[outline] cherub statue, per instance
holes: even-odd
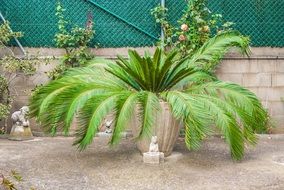
[[[13,113],[11,117],[13,122],[13,125],[10,134],[9,139],[12,140],[22,141],[23,140],[28,140],[33,139],[33,135],[30,127],[29,126],[30,124],[27,117],[28,116],[29,108],[26,106],[25,106],[20,109],[20,110]]]
[[[149,152],[156,153],[160,152],[159,151],[158,145],[158,141],[157,136],[152,136],[150,145],[149,150]]]
[[[11,117],[13,121],[13,125],[21,126],[25,127],[29,127],[29,122],[27,118],[28,112],[29,112],[29,108],[26,106],[22,107],[19,111],[14,112]]]

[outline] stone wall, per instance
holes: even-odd
[[[220,66],[217,72],[220,79],[227,81],[231,81],[239,84],[249,89],[255,93],[259,97],[263,104],[269,111],[275,123],[276,127],[273,131],[275,133],[284,133],[284,103],[281,99],[284,95],[284,49],[276,48],[252,48],[252,54],[250,58],[243,58],[239,57],[235,54],[231,54],[227,56]]]
[[[275,133],[284,133],[284,102],[281,101],[281,97],[284,97],[284,48],[252,48],[252,55],[248,58],[241,57],[237,54],[233,53],[228,54],[220,66],[217,72],[220,79],[237,83],[246,87],[256,93],[261,100],[263,104],[269,111],[277,127],[272,131]],[[57,59],[49,65],[42,64],[37,67],[37,74],[31,77],[20,76],[13,82],[15,100],[13,106],[13,111],[27,104],[29,91],[36,85],[49,81],[45,73],[45,72],[53,68],[58,61]],[[120,48],[118,49],[96,49],[92,50],[96,55],[114,59],[116,54],[127,55],[127,48]],[[57,49],[49,49],[45,48],[39,49],[34,49],[28,48],[29,53],[38,53],[43,56],[53,56],[57,57],[61,56],[64,51]],[[34,122],[33,127],[33,131],[40,131]],[[138,48],[139,52],[143,52],[144,48]]]

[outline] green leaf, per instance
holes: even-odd
[[[229,32],[224,32],[210,39],[195,53],[190,57],[186,63],[188,66],[193,67],[197,67],[208,72],[214,72],[216,68],[216,67],[220,62],[224,55],[230,48],[234,47],[239,49],[242,54],[250,55],[249,44],[249,39],[246,37],[242,36],[239,32],[235,31],[227,31]]]
[[[118,143],[121,138],[121,132],[123,132],[133,116],[134,116],[135,110],[137,104],[136,103],[140,95],[139,93],[132,93],[131,95],[119,102],[116,110],[115,119],[115,124],[113,134],[110,143],[111,144],[113,145]]]
[[[139,106],[140,112],[139,110],[139,115],[141,118],[142,123],[141,126],[140,132],[138,138],[142,138],[149,137],[152,135],[152,129],[155,122],[156,115],[157,115],[160,109],[160,106],[159,99],[154,93],[150,92],[143,92],[141,94],[139,102],[140,102]]]
[[[113,110],[116,106],[117,102],[122,94],[110,94],[110,96],[103,97],[98,101],[94,104],[94,99],[90,101],[89,102],[88,104],[84,106],[83,111],[79,114],[78,118],[79,122],[78,122],[81,127],[77,132],[77,137],[78,137],[74,144],[74,145],[78,145],[78,146],[81,150],[85,149],[87,145],[89,145],[92,141],[94,136],[97,132],[99,127],[105,116]]]

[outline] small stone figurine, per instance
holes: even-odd
[[[149,152],[157,152],[155,153],[159,152],[158,143],[158,141],[157,136],[152,136],[150,145],[149,150]]]
[[[26,106],[23,107],[19,110],[21,111],[17,111],[13,113],[11,117],[13,121],[13,125],[17,125],[27,127],[29,127],[29,122],[27,118],[27,115],[29,111],[29,108]]]
[[[29,126],[30,125],[27,117],[29,110],[30,109],[26,106],[25,106],[20,109],[20,110],[13,113],[11,117],[12,121],[13,121],[13,125],[11,130],[9,139],[12,140],[19,140],[17,141],[28,140],[33,139],[33,136],[31,130]]]
[[[111,125],[113,121],[114,120],[106,120],[105,123],[106,128],[105,133],[109,133],[108,134],[112,133]]]
[[[164,161],[164,154],[163,152],[159,152],[158,140],[157,136],[152,136],[151,141],[149,148],[149,152],[147,152],[143,153],[143,162],[149,164],[156,164],[163,163]]]

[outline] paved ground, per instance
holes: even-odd
[[[107,189],[120,190],[125,189],[129,190],[166,189],[182,190],[187,189],[214,189],[230,190],[234,189],[267,190],[284,190],[284,136],[278,135],[271,138],[267,136],[262,136],[259,145],[254,149],[249,149],[243,161],[239,162],[232,161],[223,140],[215,137],[206,141],[200,151],[190,152],[186,150],[180,138],[175,150],[175,154],[168,159],[164,164],[156,166],[150,166],[142,163],[142,158],[138,152],[130,139],[125,139],[118,147],[110,149],[107,145],[107,139],[100,137],[95,139],[95,142],[86,151],[79,153],[71,144],[73,139],[61,137],[53,138],[37,138],[33,141],[19,142],[10,141],[5,139],[0,139],[0,170],[17,170],[23,175],[24,181],[23,186],[18,189],[23,190],[27,189],[31,186],[38,190],[88,190]]]

